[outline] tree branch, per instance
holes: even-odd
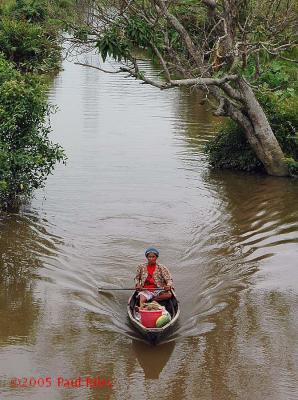
[[[241,100],[236,90],[226,83],[230,81],[235,81],[238,79],[238,75],[227,75],[223,77],[218,79],[197,77],[198,78],[194,78],[175,80],[171,80],[170,75],[168,76],[169,80],[168,82],[160,82],[149,78],[144,75],[139,69],[136,59],[132,60],[133,65],[133,69],[127,66],[123,66],[118,69],[120,70],[113,71],[109,71],[99,67],[90,64],[77,62],[74,64],[92,68],[98,70],[102,72],[113,74],[124,72],[128,73],[130,77],[131,76],[142,81],[143,83],[148,84],[163,90],[175,87],[190,86],[199,86],[203,87],[212,86],[222,87],[223,91],[228,91],[233,99]]]
[[[164,0],[153,0],[164,14],[166,18],[176,30],[179,33],[187,48],[188,52],[193,59],[193,60],[200,69],[202,66],[202,54],[199,53],[191,38],[189,34],[185,28],[181,23],[174,15],[169,12],[165,4]]]
[[[121,71],[121,69],[115,71],[111,71],[103,69],[99,67],[89,64],[77,62],[76,62],[73,64],[83,66],[95,69],[105,73],[114,74],[120,73],[124,71]]]
[[[235,89],[227,83],[225,81],[224,83],[220,85],[220,86],[227,95],[233,99],[241,101],[243,100],[243,98],[238,90]]]
[[[227,75],[219,79],[213,78],[204,78],[200,77],[187,79],[173,80],[172,79],[170,83],[174,86],[195,86],[193,85],[200,86],[221,86],[227,82],[231,81],[235,81],[238,79],[238,75]]]
[[[169,71],[167,67],[167,65],[164,59],[159,51],[156,46],[152,43],[151,44],[151,45],[155,53],[159,59],[165,73],[167,81],[170,82],[171,80],[171,76]]]
[[[170,85],[172,84],[159,82],[146,77],[145,75],[140,72],[136,62],[136,60],[133,61],[134,66],[134,70],[128,67],[120,67],[120,71],[122,72],[126,72],[131,76],[142,81],[142,83],[147,84],[149,84],[162,90],[168,89],[174,86]]]

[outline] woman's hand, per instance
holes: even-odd
[[[138,283],[135,285],[135,289],[138,291],[142,290],[142,285],[141,287],[140,283]]]
[[[166,285],[165,287],[164,285],[164,290],[166,291],[170,291],[172,287],[170,285]]]

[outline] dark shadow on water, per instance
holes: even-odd
[[[155,346],[149,345],[140,341],[134,340],[132,342],[132,350],[144,372],[145,378],[148,379],[159,379],[160,374],[166,366],[172,354],[175,347],[175,342],[173,341]]]

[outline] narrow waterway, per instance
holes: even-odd
[[[199,101],[199,94],[179,90],[161,91],[120,75],[109,75],[65,61],[63,72],[56,78],[50,93],[51,102],[58,105],[59,110],[53,117],[53,139],[63,145],[68,156],[67,166],[58,166],[46,185],[19,215],[0,215],[0,400],[98,400],[102,399],[165,400],[237,400],[293,400],[298,398],[298,185],[297,181],[231,172],[211,172],[202,149],[205,142],[213,134],[217,121]],[[144,261],[143,251],[149,244],[160,248],[160,262],[169,265],[182,311],[179,325],[167,342],[155,347],[147,346],[129,324],[126,315],[127,292],[97,293],[97,286],[131,287],[138,262]],[[110,380],[113,386],[86,387],[87,376]],[[32,387],[14,387],[13,377],[37,379],[31,381]],[[61,378],[81,378],[81,387],[64,387]],[[154,75],[150,66],[144,62],[141,68]]]

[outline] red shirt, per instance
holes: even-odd
[[[145,282],[143,287],[145,288],[149,288],[153,289],[157,287],[154,280],[153,275],[154,272],[156,268],[156,264],[154,265],[147,265],[147,270],[148,274]]]

